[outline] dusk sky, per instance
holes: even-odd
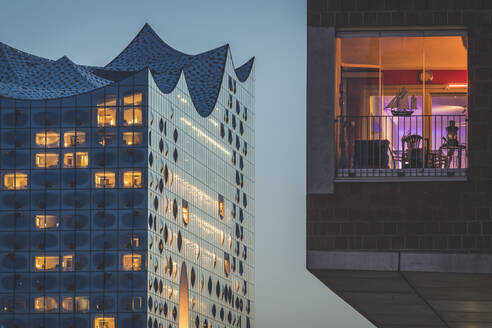
[[[171,46],[185,53],[196,54],[229,43],[236,66],[240,66],[252,56],[256,57],[256,280],[256,327],[335,327],[364,328],[373,326],[342,301],[305,269],[305,156],[306,133],[305,113],[306,75],[306,0],[249,0],[245,1],[215,0],[106,1],[102,0],[66,1],[17,1],[4,1],[0,15],[0,41],[23,51],[55,60],[65,55],[78,64],[104,66],[126,46],[146,22]]]

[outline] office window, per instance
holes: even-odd
[[[94,328],[115,328],[115,318],[113,317],[95,317],[94,322]]]
[[[59,265],[59,256],[36,256],[35,259],[35,263],[34,263],[36,271],[50,271],[57,270]]]
[[[115,186],[115,173],[113,172],[99,172],[95,173],[95,184],[96,188],[114,188]]]
[[[36,145],[48,148],[54,148],[59,147],[60,140],[60,136],[58,132],[52,131],[44,131],[40,132],[35,133],[35,141]]]
[[[55,228],[59,226],[58,216],[52,215],[36,215],[35,218],[35,222],[36,228],[41,229],[46,229]]]
[[[89,297],[83,296],[75,296],[75,300],[74,302],[74,297],[64,297],[62,301],[62,309],[67,312],[88,312],[90,308],[90,304]]]
[[[143,112],[141,107],[143,95],[139,92],[140,93],[134,93],[124,96],[123,101],[123,105],[126,107],[132,107],[130,108],[124,108],[123,119],[124,125],[138,125],[142,124],[143,120]]]
[[[129,146],[134,145],[142,144],[143,140],[143,134],[140,132],[123,132],[122,137],[124,143]]]
[[[73,271],[74,269],[74,255],[64,255],[62,259],[62,270],[65,271]]]
[[[107,95],[103,101],[97,104],[97,126],[116,126],[116,96],[112,95]]]
[[[123,270],[128,271],[138,271],[142,270],[142,255],[138,254],[124,254],[122,258],[122,264]]]
[[[142,186],[142,173],[139,171],[127,171],[123,173],[123,186],[126,188],[141,188]]]
[[[58,308],[58,302],[56,298],[55,297],[47,296],[42,296],[40,297],[36,297],[34,300],[34,307],[35,311],[40,312],[49,312],[56,311]]]
[[[35,156],[35,164],[37,168],[50,168],[57,167],[59,162],[59,155],[55,153],[37,153]]]
[[[24,173],[9,173],[4,175],[4,187],[10,190],[25,189],[27,188],[28,180],[28,175]]]
[[[76,153],[66,153],[65,152],[63,162],[64,160],[64,167],[67,168],[74,168],[72,167],[80,168],[84,168],[88,167],[89,159],[89,157],[88,152],[76,152]],[[75,160],[74,158],[74,154],[75,154]]]
[[[97,140],[100,145],[104,147],[107,146],[112,145],[115,139],[115,133],[102,130],[103,131],[98,131],[98,133]]]
[[[64,147],[72,147],[81,145],[85,144],[86,140],[86,132],[78,131],[68,131],[64,133]]]

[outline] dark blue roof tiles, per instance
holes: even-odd
[[[248,78],[252,70],[254,62],[254,57],[253,57],[239,68],[235,69],[235,72],[237,77],[240,82],[245,82]]]
[[[145,68],[149,68],[158,87],[165,93],[171,93],[176,86],[183,71],[192,102],[199,114],[204,117],[210,115],[217,101],[229,53],[229,45],[223,46],[198,55],[188,55],[174,49],[165,43],[152,29],[147,23],[125,49],[104,68],[76,65],[66,57],[53,61],[28,54],[12,48],[0,43],[0,96],[24,99],[39,99],[63,97],[85,92],[110,84],[117,79]],[[242,82],[246,81],[249,76],[255,60],[251,60],[235,70],[238,80]]]
[[[96,76],[89,70],[81,66],[75,64],[66,57],[63,57],[55,61],[31,55],[10,47],[4,44],[0,44],[0,95],[7,97],[22,99],[34,99],[57,98],[85,92],[109,84],[109,81]]]

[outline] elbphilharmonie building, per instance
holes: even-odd
[[[125,49],[105,67],[79,66],[66,57],[50,60],[29,54],[0,43],[0,327],[65,328],[189,328],[254,327],[254,76],[253,59],[235,69],[228,45],[196,55],[188,55],[171,48],[146,24]]]

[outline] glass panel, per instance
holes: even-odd
[[[68,131],[64,133],[64,147],[72,147],[85,144],[86,140],[86,132],[78,131]]]
[[[59,133],[54,131],[45,131],[41,132],[37,132],[35,136],[35,141],[36,145],[45,147],[50,148],[52,148],[59,147],[60,137]]]
[[[35,267],[36,271],[44,271],[57,270],[59,265],[59,256],[36,256],[35,259]]]
[[[4,175],[4,184],[5,188],[12,190],[17,189],[26,189],[27,187],[28,182],[28,178],[27,174],[23,173],[10,173]]]
[[[140,92],[136,93],[134,93],[124,96],[124,104],[125,106],[140,105],[142,104],[143,96],[144,95]]]
[[[117,100],[115,95],[107,95],[103,101],[97,104],[97,126],[116,126],[116,108]]]
[[[114,132],[102,131],[98,131],[98,143],[102,146],[104,147],[113,144],[115,138],[115,134]]]
[[[58,221],[58,217],[54,215],[36,215],[35,218],[35,222],[36,228],[41,229],[47,229],[54,228],[58,227],[59,223]]]
[[[126,188],[141,188],[142,186],[142,173],[139,171],[127,171],[123,173],[123,186]]]
[[[73,301],[73,297],[64,297],[62,301],[62,307],[63,311],[69,312],[73,312],[73,305],[74,307]]]
[[[123,270],[128,271],[138,271],[142,270],[142,256],[139,254],[124,254],[122,258],[122,262]]]
[[[115,186],[115,173],[113,172],[99,172],[95,173],[95,184],[96,188],[114,188]]]
[[[69,168],[77,167],[78,168],[83,168],[88,167],[89,159],[88,152],[76,152],[75,155],[75,162],[74,159],[74,153],[65,153],[64,156],[64,167]]]
[[[57,300],[53,297],[45,296],[41,296],[43,297],[36,297],[34,300],[34,309],[38,312],[47,312],[56,311],[58,308],[58,304]]]
[[[74,267],[74,255],[64,255],[62,261],[62,270],[65,271],[73,271]]]
[[[135,145],[142,144],[143,140],[143,134],[140,132],[123,132],[123,133],[122,137],[125,144],[130,146],[131,145]]]
[[[141,108],[129,108],[124,110],[124,118],[123,116],[124,125],[141,125],[143,120],[143,113]]]
[[[35,163],[36,167],[41,168],[48,168],[57,167],[58,165],[59,159],[59,155],[54,153],[37,153],[35,156]]]

